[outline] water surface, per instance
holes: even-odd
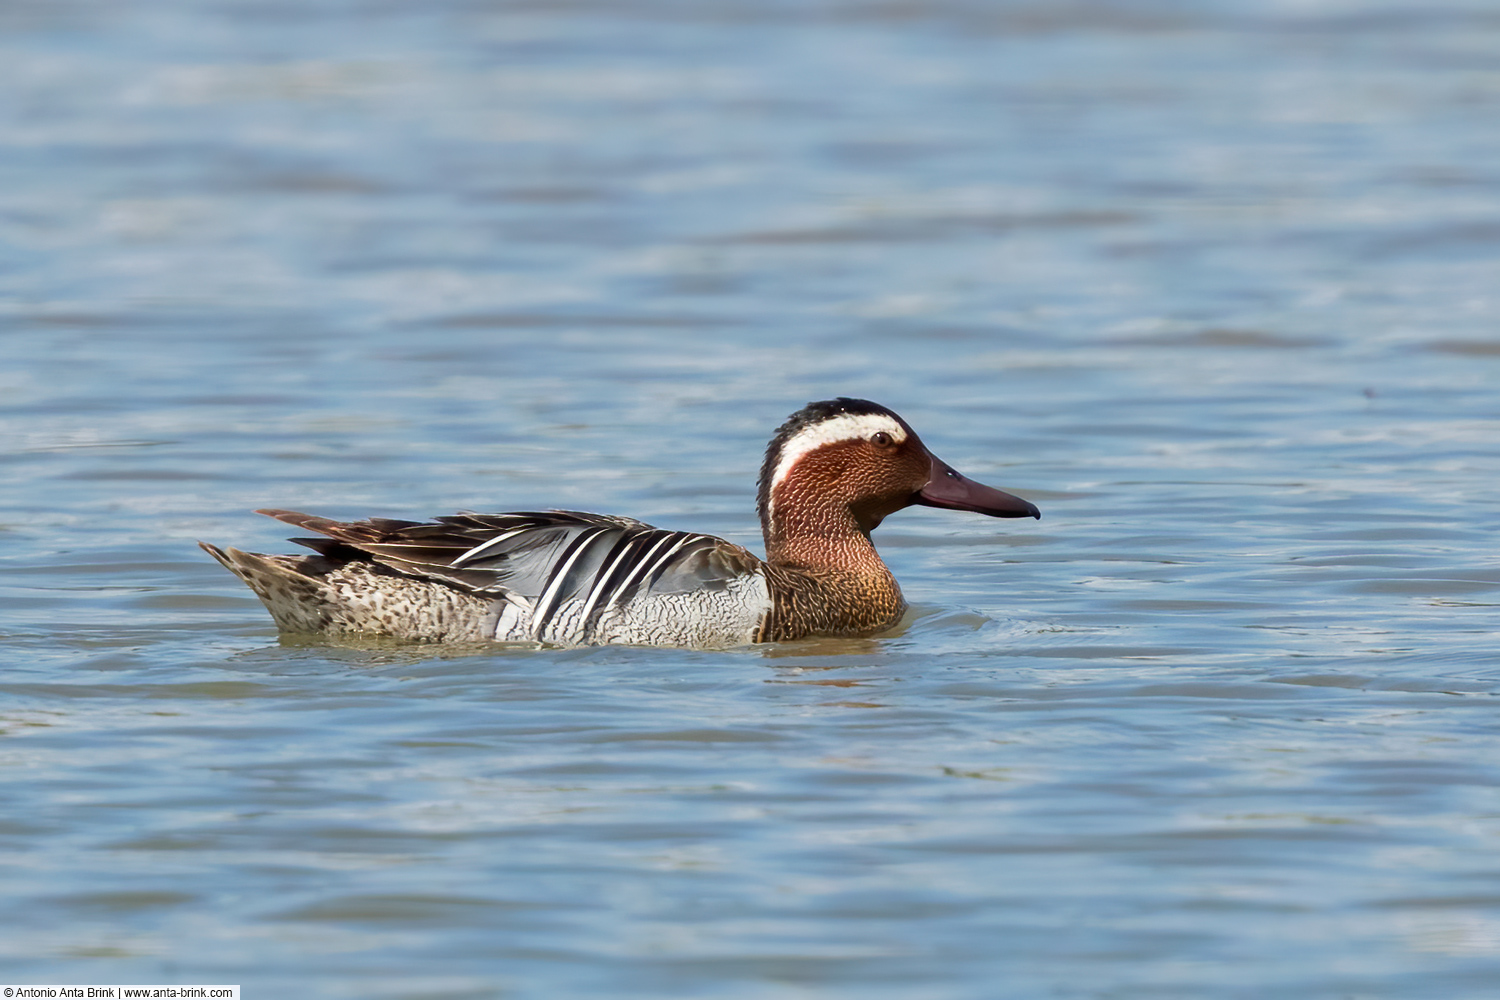
[[[1500,974],[1499,624],[1500,21],[1486,3],[922,3],[146,3],[15,3],[0,13],[0,364],[3,924],[0,977],[13,982],[232,982],[254,997],[1381,998],[1487,998]],[[424,648],[279,640],[255,597],[196,549],[194,539],[285,552],[284,528],[249,512],[270,505],[345,517],[558,507],[603,510],[758,545],[753,482],[770,430],[806,400],[861,395],[895,408],[957,469],[1037,501],[1046,519],[1021,523],[918,508],[892,517],[875,536],[915,608],[899,636],[727,650]]]

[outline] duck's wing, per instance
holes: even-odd
[[[591,620],[608,607],[623,604],[643,594],[722,589],[760,566],[760,560],[743,548],[711,535],[663,530],[629,518],[568,511],[485,514],[465,513],[418,522],[376,518],[347,523],[285,510],[261,510],[262,514],[320,533],[324,538],[292,539],[332,558],[369,558],[404,573],[446,582],[474,593],[510,601],[531,611],[533,624],[545,624],[561,606],[581,603],[583,620]]]

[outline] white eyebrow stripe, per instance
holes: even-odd
[[[868,438],[881,431],[888,434],[898,443],[906,441],[907,433],[900,423],[888,415],[879,413],[861,414],[843,414],[836,415],[804,429],[785,443],[782,449],[770,484],[771,496],[798,461],[810,452],[827,445],[843,441]]]

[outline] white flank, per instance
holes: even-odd
[[[804,429],[784,444],[772,478],[769,494],[773,505],[775,492],[797,462],[809,453],[819,448],[843,441],[869,438],[882,431],[890,435],[894,442],[903,443],[908,435],[899,422],[884,414],[843,414],[836,415]]]

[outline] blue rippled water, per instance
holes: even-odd
[[[48,0],[0,9],[0,644],[1,978],[14,982],[239,982],[248,997],[677,997],[1481,1000],[1500,982],[1500,520],[1500,18],[1487,2],[934,2],[302,3]],[[709,651],[454,648],[279,639],[255,597],[198,551],[195,539],[284,552],[283,528],[249,511],[275,505],[352,518],[559,506],[622,513],[759,546],[753,480],[770,430],[808,399],[863,395],[899,410],[955,468],[1038,502],[1045,520],[1020,523],[914,508],[875,535],[915,609],[899,636]]]

